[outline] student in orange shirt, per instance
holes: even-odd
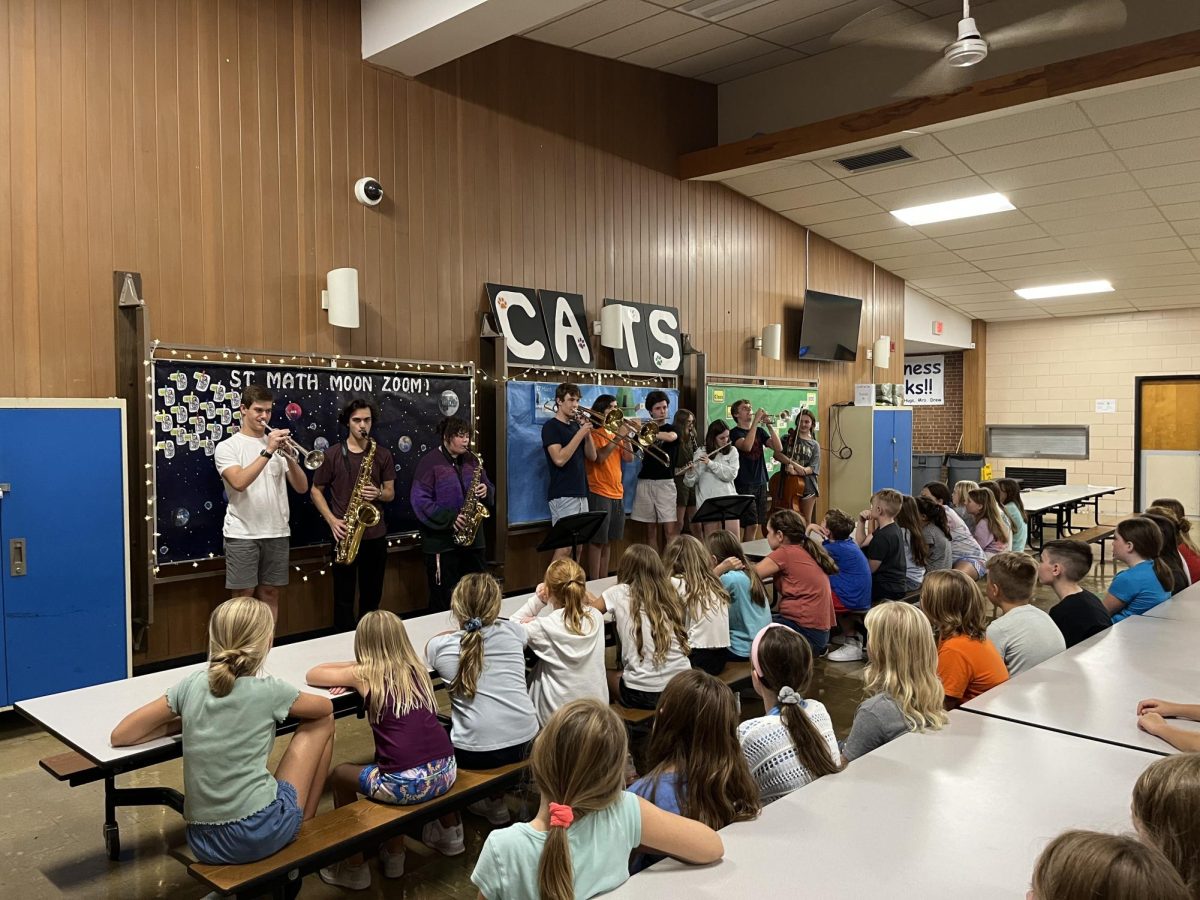
[[[957,570],[928,572],[922,586],[920,604],[931,623],[938,641],[938,672],[945,694],[944,706],[952,709],[1009,679],[1001,654],[986,636],[987,619],[985,598],[968,576]]]
[[[588,577],[593,580],[607,577],[609,573],[611,542],[622,540],[625,520],[622,462],[633,462],[632,452],[612,439],[603,428],[595,428],[590,435],[596,451],[596,460],[584,459],[588,485],[588,510],[607,512],[608,517],[588,545],[586,557]],[[602,417],[612,410],[619,408],[617,398],[610,394],[602,394],[592,403],[592,410]]]

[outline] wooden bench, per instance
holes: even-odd
[[[86,757],[73,750],[39,760],[39,766],[57,780],[66,782],[72,787],[105,779],[106,772]]]
[[[286,897],[290,886],[293,890],[303,876],[370,846],[394,837],[403,830],[417,826],[483,797],[520,777],[528,767],[527,760],[492,770],[459,770],[455,784],[447,793],[424,803],[406,806],[393,806],[364,799],[316,816],[303,824],[296,840],[275,854],[262,860],[240,865],[211,865],[195,862],[188,866],[189,873],[211,889],[223,895],[236,894],[239,898],[266,895]]]
[[[1106,562],[1106,541],[1115,535],[1115,526],[1099,525],[1069,535],[1067,539],[1089,543],[1095,543],[1099,545],[1101,552],[1101,565]]]

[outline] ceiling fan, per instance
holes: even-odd
[[[992,52],[1120,29],[1126,23],[1127,11],[1123,0],[1080,0],[1063,7],[1042,12],[1012,23],[999,26],[984,34],[971,14],[969,0],[963,0],[963,15],[957,26],[957,36],[951,40],[943,25],[933,21],[905,28],[885,27],[881,20],[887,12],[887,7],[878,7],[858,17],[836,32],[830,39],[831,47],[843,46],[851,43],[916,51],[939,55],[922,73],[895,92],[896,96],[924,96],[951,92],[973,80],[964,70],[981,63]]]

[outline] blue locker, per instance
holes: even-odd
[[[910,495],[912,491],[912,409],[900,407],[846,407],[836,411],[839,431],[851,453],[840,457],[833,455],[829,461],[830,485],[829,505],[848,511],[856,511],[866,508],[873,493],[888,487]]]
[[[912,463],[913,419],[911,410],[903,409],[891,410],[894,440],[893,446],[895,455],[893,468],[894,476],[893,488],[904,494],[912,494]]]
[[[118,401],[85,401],[83,407],[49,406],[47,401],[36,401],[43,405],[0,408],[0,482],[12,485],[0,501],[0,544],[3,548],[0,606],[3,610],[3,658],[6,686],[4,704],[129,676],[129,608],[123,405]],[[14,571],[14,551],[24,560],[25,573]]]

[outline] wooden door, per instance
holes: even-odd
[[[1137,480],[1135,503],[1138,509],[1143,509],[1158,497],[1173,497],[1181,501],[1191,518],[1200,517],[1200,376],[1182,376],[1168,379],[1138,379],[1138,448],[1139,476]]]

